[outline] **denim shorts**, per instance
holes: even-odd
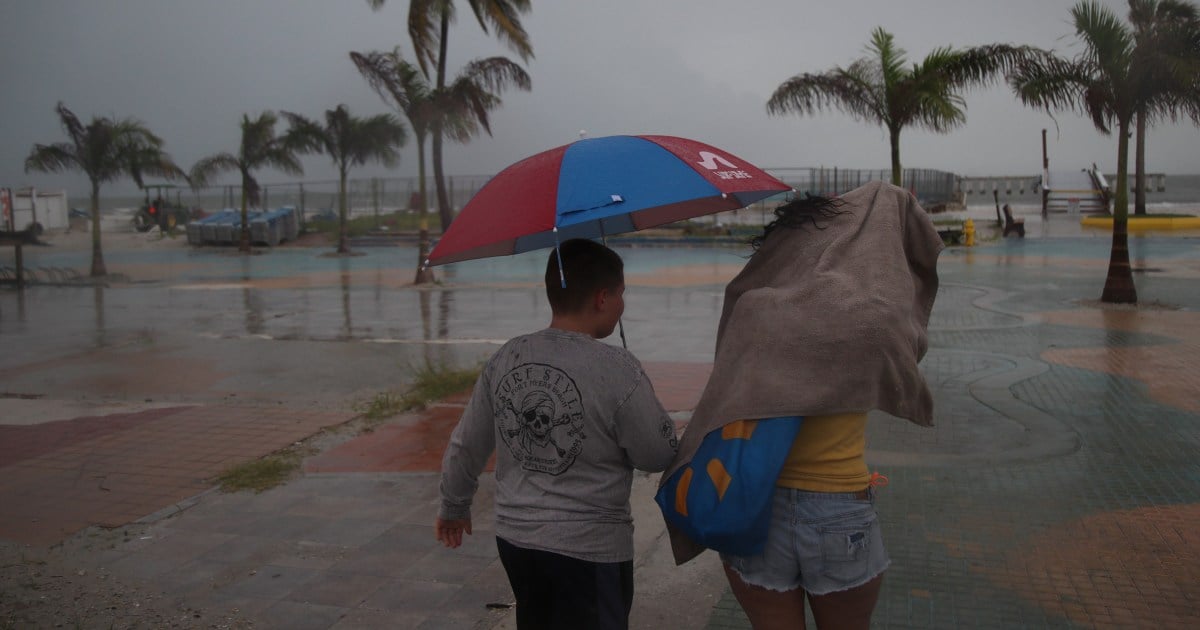
[[[863,585],[882,573],[890,563],[883,543],[879,521],[874,506],[874,489],[868,489],[868,499],[859,498],[853,493],[831,493],[813,492],[777,487],[773,499],[770,529],[763,554],[753,556],[721,555],[723,562],[738,573],[745,583],[777,591],[789,591],[801,588],[811,595],[822,595]]]

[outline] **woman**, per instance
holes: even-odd
[[[876,181],[835,199],[809,197],[780,206],[743,271],[728,284],[718,333],[714,369],[665,480],[689,462],[706,434],[739,420],[803,416],[774,488],[761,490],[774,494],[763,553],[751,556],[721,555],[732,590],[756,629],[804,628],[806,597],[820,628],[868,628],[888,561],[875,511],[872,477],[864,460],[866,413],[875,408],[924,426],[932,425],[932,397],[916,365],[927,349],[926,330],[937,288],[936,259],[944,246],[929,218],[906,190]],[[684,563],[704,549],[669,523],[677,563]]]

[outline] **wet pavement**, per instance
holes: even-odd
[[[442,551],[432,539],[437,463],[463,399],[455,397],[361,433],[343,427],[359,404],[382,392],[400,391],[425,361],[467,365],[481,361],[507,338],[541,326],[550,318],[539,285],[545,253],[454,265],[432,289],[411,288],[411,247],[363,248],[361,257],[326,258],[321,250],[288,247],[249,257],[184,244],[122,248],[118,242],[105,258],[119,280],[100,287],[44,283],[0,297],[0,539],[66,567],[146,586],[206,614],[235,614],[260,627],[513,627],[508,588],[491,539],[490,478],[483,479],[475,535],[463,551]],[[934,391],[937,427],[925,430],[877,413],[868,426],[868,462],[891,479],[878,504],[892,561],[875,618],[876,627],[1194,627],[1200,623],[1200,376],[1200,239],[1186,235],[1130,237],[1141,309],[1098,308],[1110,242],[1066,217],[1027,217],[1027,237],[947,249],[939,264],[942,284],[930,328],[930,352],[921,365]],[[724,284],[743,263],[745,248],[621,247],[628,274],[626,335],[668,408],[684,421],[706,379]],[[652,498],[654,477],[635,481],[637,594],[633,622],[637,628],[748,628],[712,554],[674,568]],[[265,493],[211,493],[211,477],[224,466],[290,445],[328,426],[298,478]],[[87,251],[27,248],[26,263],[44,269],[86,269]]]

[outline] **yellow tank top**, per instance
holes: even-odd
[[[816,492],[855,492],[865,489],[870,481],[870,476],[864,457],[867,413],[848,413],[805,417],[798,432],[777,482],[778,486]]]

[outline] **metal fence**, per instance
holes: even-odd
[[[357,216],[415,210],[420,178],[410,177],[350,179],[347,183],[347,203],[351,216]],[[271,209],[289,206],[296,208],[307,218],[326,211],[336,212],[338,205],[338,182],[334,180],[261,184],[260,209]],[[169,194],[170,200],[189,208],[199,208],[209,212],[241,208],[241,185],[206,186],[195,190],[184,187],[177,188]],[[491,176],[455,176],[446,178],[450,207],[459,210]],[[427,192],[430,210],[436,210],[436,190],[432,178],[427,178]],[[136,206],[140,200],[132,198],[123,198],[104,205],[115,206]]]
[[[367,216],[415,209],[420,178],[412,177],[350,179],[347,185],[348,206],[351,216]],[[816,167],[812,168],[772,168],[766,170],[800,192],[830,196],[841,194],[874,180],[890,181],[891,170],[873,170]],[[324,212],[336,212],[338,205],[337,180],[270,183],[261,185],[261,209],[271,209],[288,206],[297,208],[305,220]],[[927,169],[904,169],[904,188],[913,192],[924,205],[943,203],[956,199],[957,177],[952,173]],[[181,187],[171,192],[170,199],[190,208],[200,208],[208,212],[239,208],[241,203],[241,185],[207,186],[198,190]],[[450,207],[456,212],[490,179],[492,175],[448,176],[446,181]],[[427,182],[428,208],[436,212],[436,190],[433,179],[429,177]]]
[[[770,168],[766,170],[801,193],[828,196],[840,195],[874,180],[891,181],[891,170],[874,170],[817,167],[813,168]],[[902,174],[902,186],[912,192],[922,204],[926,206],[951,202],[958,198],[957,176],[953,173],[930,169],[903,169]]]

